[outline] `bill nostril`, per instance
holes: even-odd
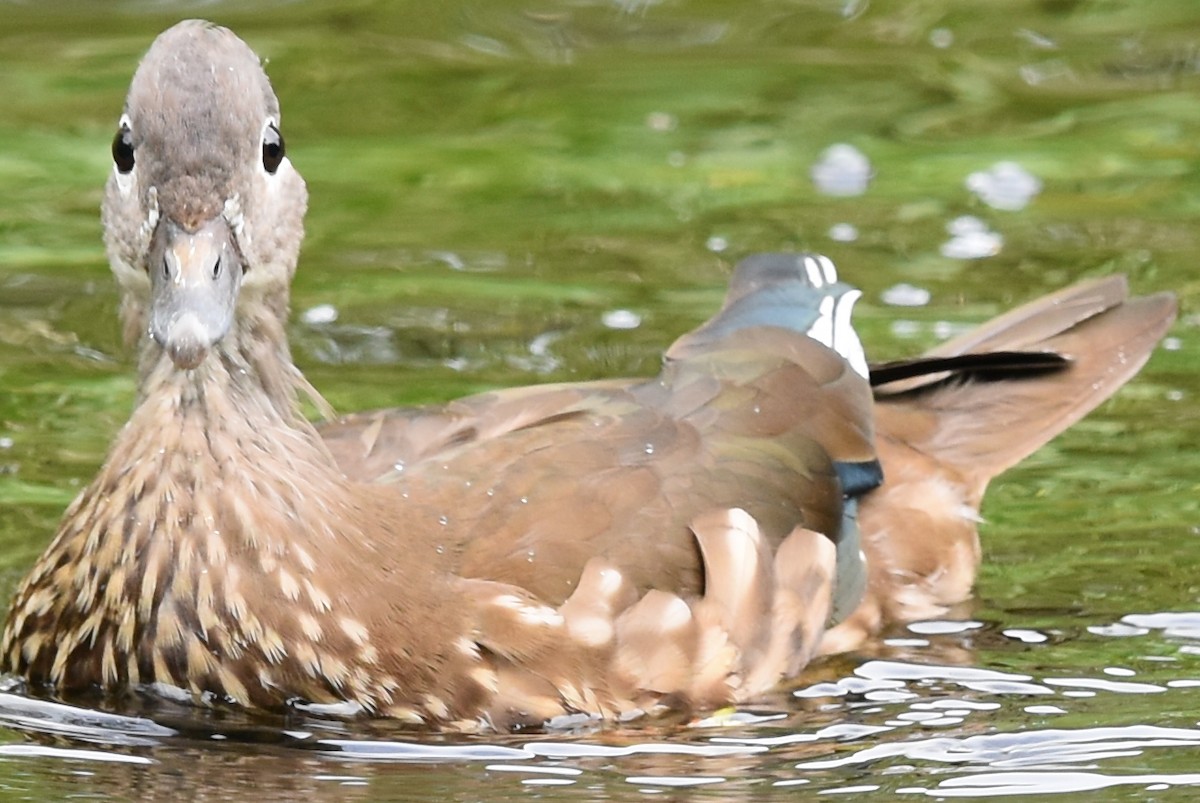
[[[219,278],[221,273],[222,266],[222,262],[220,256],[218,256],[214,264],[212,271],[212,278],[215,280]]]
[[[170,267],[168,258],[164,257],[162,261],[162,276],[164,280],[170,280]]]

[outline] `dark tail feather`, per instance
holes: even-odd
[[[924,357],[870,365],[869,379],[877,398],[921,389],[943,380],[959,381],[968,380],[994,381],[1005,378],[1019,378],[1040,372],[1049,372],[1061,370],[1070,364],[1065,356],[1049,352],[1024,352],[1002,351],[983,354],[968,354],[949,357]],[[906,383],[902,380],[915,380]]]
[[[1125,277],[1115,276],[1076,285],[1022,306],[907,363],[890,363],[873,374],[877,405],[878,436],[900,440],[963,473],[980,496],[990,479],[1022,460],[1106,400],[1141,368],[1176,316],[1175,297],[1165,293],[1130,300]]]

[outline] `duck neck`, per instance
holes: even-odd
[[[293,543],[301,554],[308,538],[363,539],[361,517],[345,500],[355,496],[315,428],[300,412],[296,388],[303,379],[291,360],[280,317],[248,312],[195,370],[179,370],[153,342],[142,349],[138,399],[130,421],[117,440],[99,479],[135,473],[146,477],[143,497],[157,500],[156,521],[175,519],[173,530],[178,538],[225,539],[231,547],[284,554]],[[196,518],[197,507],[205,499],[213,505],[209,521]],[[272,532],[280,543],[268,547]]]
[[[259,305],[240,310],[234,329],[214,347],[208,358],[194,370],[180,370],[150,337],[143,338],[139,352],[137,409],[147,404],[169,404],[171,416],[198,417],[215,426],[232,423],[237,418],[255,421],[256,425],[272,422],[312,432],[312,428],[299,410],[297,387],[303,384],[303,377],[292,361],[281,314]]]
[[[195,370],[179,370],[153,342],[142,345],[137,404],[97,477],[73,502],[56,537],[17,592],[0,644],[0,668],[61,689],[118,689],[145,683],[184,690],[196,699],[225,699],[262,708],[281,708],[293,700],[350,705],[406,717],[445,716],[446,705],[437,692],[479,661],[476,652],[447,651],[447,634],[469,630],[463,606],[441,604],[456,587],[439,550],[407,548],[410,527],[396,501],[375,485],[353,483],[340,471],[317,431],[298,410],[297,387],[306,387],[288,354],[281,316],[262,308],[240,311],[236,326]]]
[[[56,538],[18,592],[4,638],[5,665],[40,681],[71,688],[94,684],[110,688],[128,683],[151,682],[193,690],[218,689],[239,702],[249,702],[271,687],[273,672],[289,671],[297,652],[319,667],[322,655],[315,649],[337,608],[335,592],[321,577],[332,562],[370,550],[364,511],[315,430],[298,411],[292,367],[278,321],[249,315],[195,370],[181,371],[153,344],[143,347],[138,401],[98,476],[73,503]],[[262,678],[237,673],[229,660],[248,651],[261,654]],[[332,696],[337,687],[323,683],[304,689],[311,700]],[[360,624],[338,634],[353,647]]]

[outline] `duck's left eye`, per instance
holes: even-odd
[[[270,174],[274,175],[285,157],[285,146],[283,137],[275,123],[269,123],[264,130],[262,145],[262,159],[265,170]]]
[[[135,166],[135,157],[131,131],[127,123],[122,122],[112,142],[112,156],[117,170],[123,174],[129,174]]]

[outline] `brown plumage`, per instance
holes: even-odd
[[[857,295],[821,256],[759,255],[740,264],[718,316],[672,345],[658,377],[496,391],[438,407],[359,414],[315,427],[298,413],[298,393],[316,395],[291,362],[284,326],[306,204],[305,185],[284,154],[277,101],[252,52],[228,30],[189,21],[162,34],[136,72],[116,138],[103,212],[109,258],[122,292],[126,333],[139,347],[139,400],[95,481],[69,506],[58,534],[17,591],[0,645],[2,668],[62,692],[150,687],[163,694],[270,709],[302,704],[458,727],[504,727],[578,713],[616,718],[668,707],[708,707],[752,698],[803,667],[816,651],[851,647],[886,621],[931,614],[967,595],[978,560],[977,511],[986,483],[1108,397],[1139,368],[1174,316],[1169,296],[1130,300],[1119,277],[1079,286],[1029,305],[908,365],[880,368],[874,398],[848,314]]]
[[[876,448],[885,473],[884,483],[861,505],[860,520],[869,574],[868,591],[854,615],[824,635],[821,652],[835,652],[853,647],[888,621],[906,621],[937,616],[968,596],[979,563],[978,512],[988,482],[1029,455],[1095,408],[1138,372],[1175,317],[1176,302],[1170,293],[1130,299],[1122,275],[1076,284],[1025,305],[926,353],[927,360],[962,358],[956,375],[936,373],[876,385]],[[1011,359],[990,360],[995,354],[1030,357],[1025,368],[1015,367]],[[1065,357],[1065,365],[1039,359],[1039,355]]]

